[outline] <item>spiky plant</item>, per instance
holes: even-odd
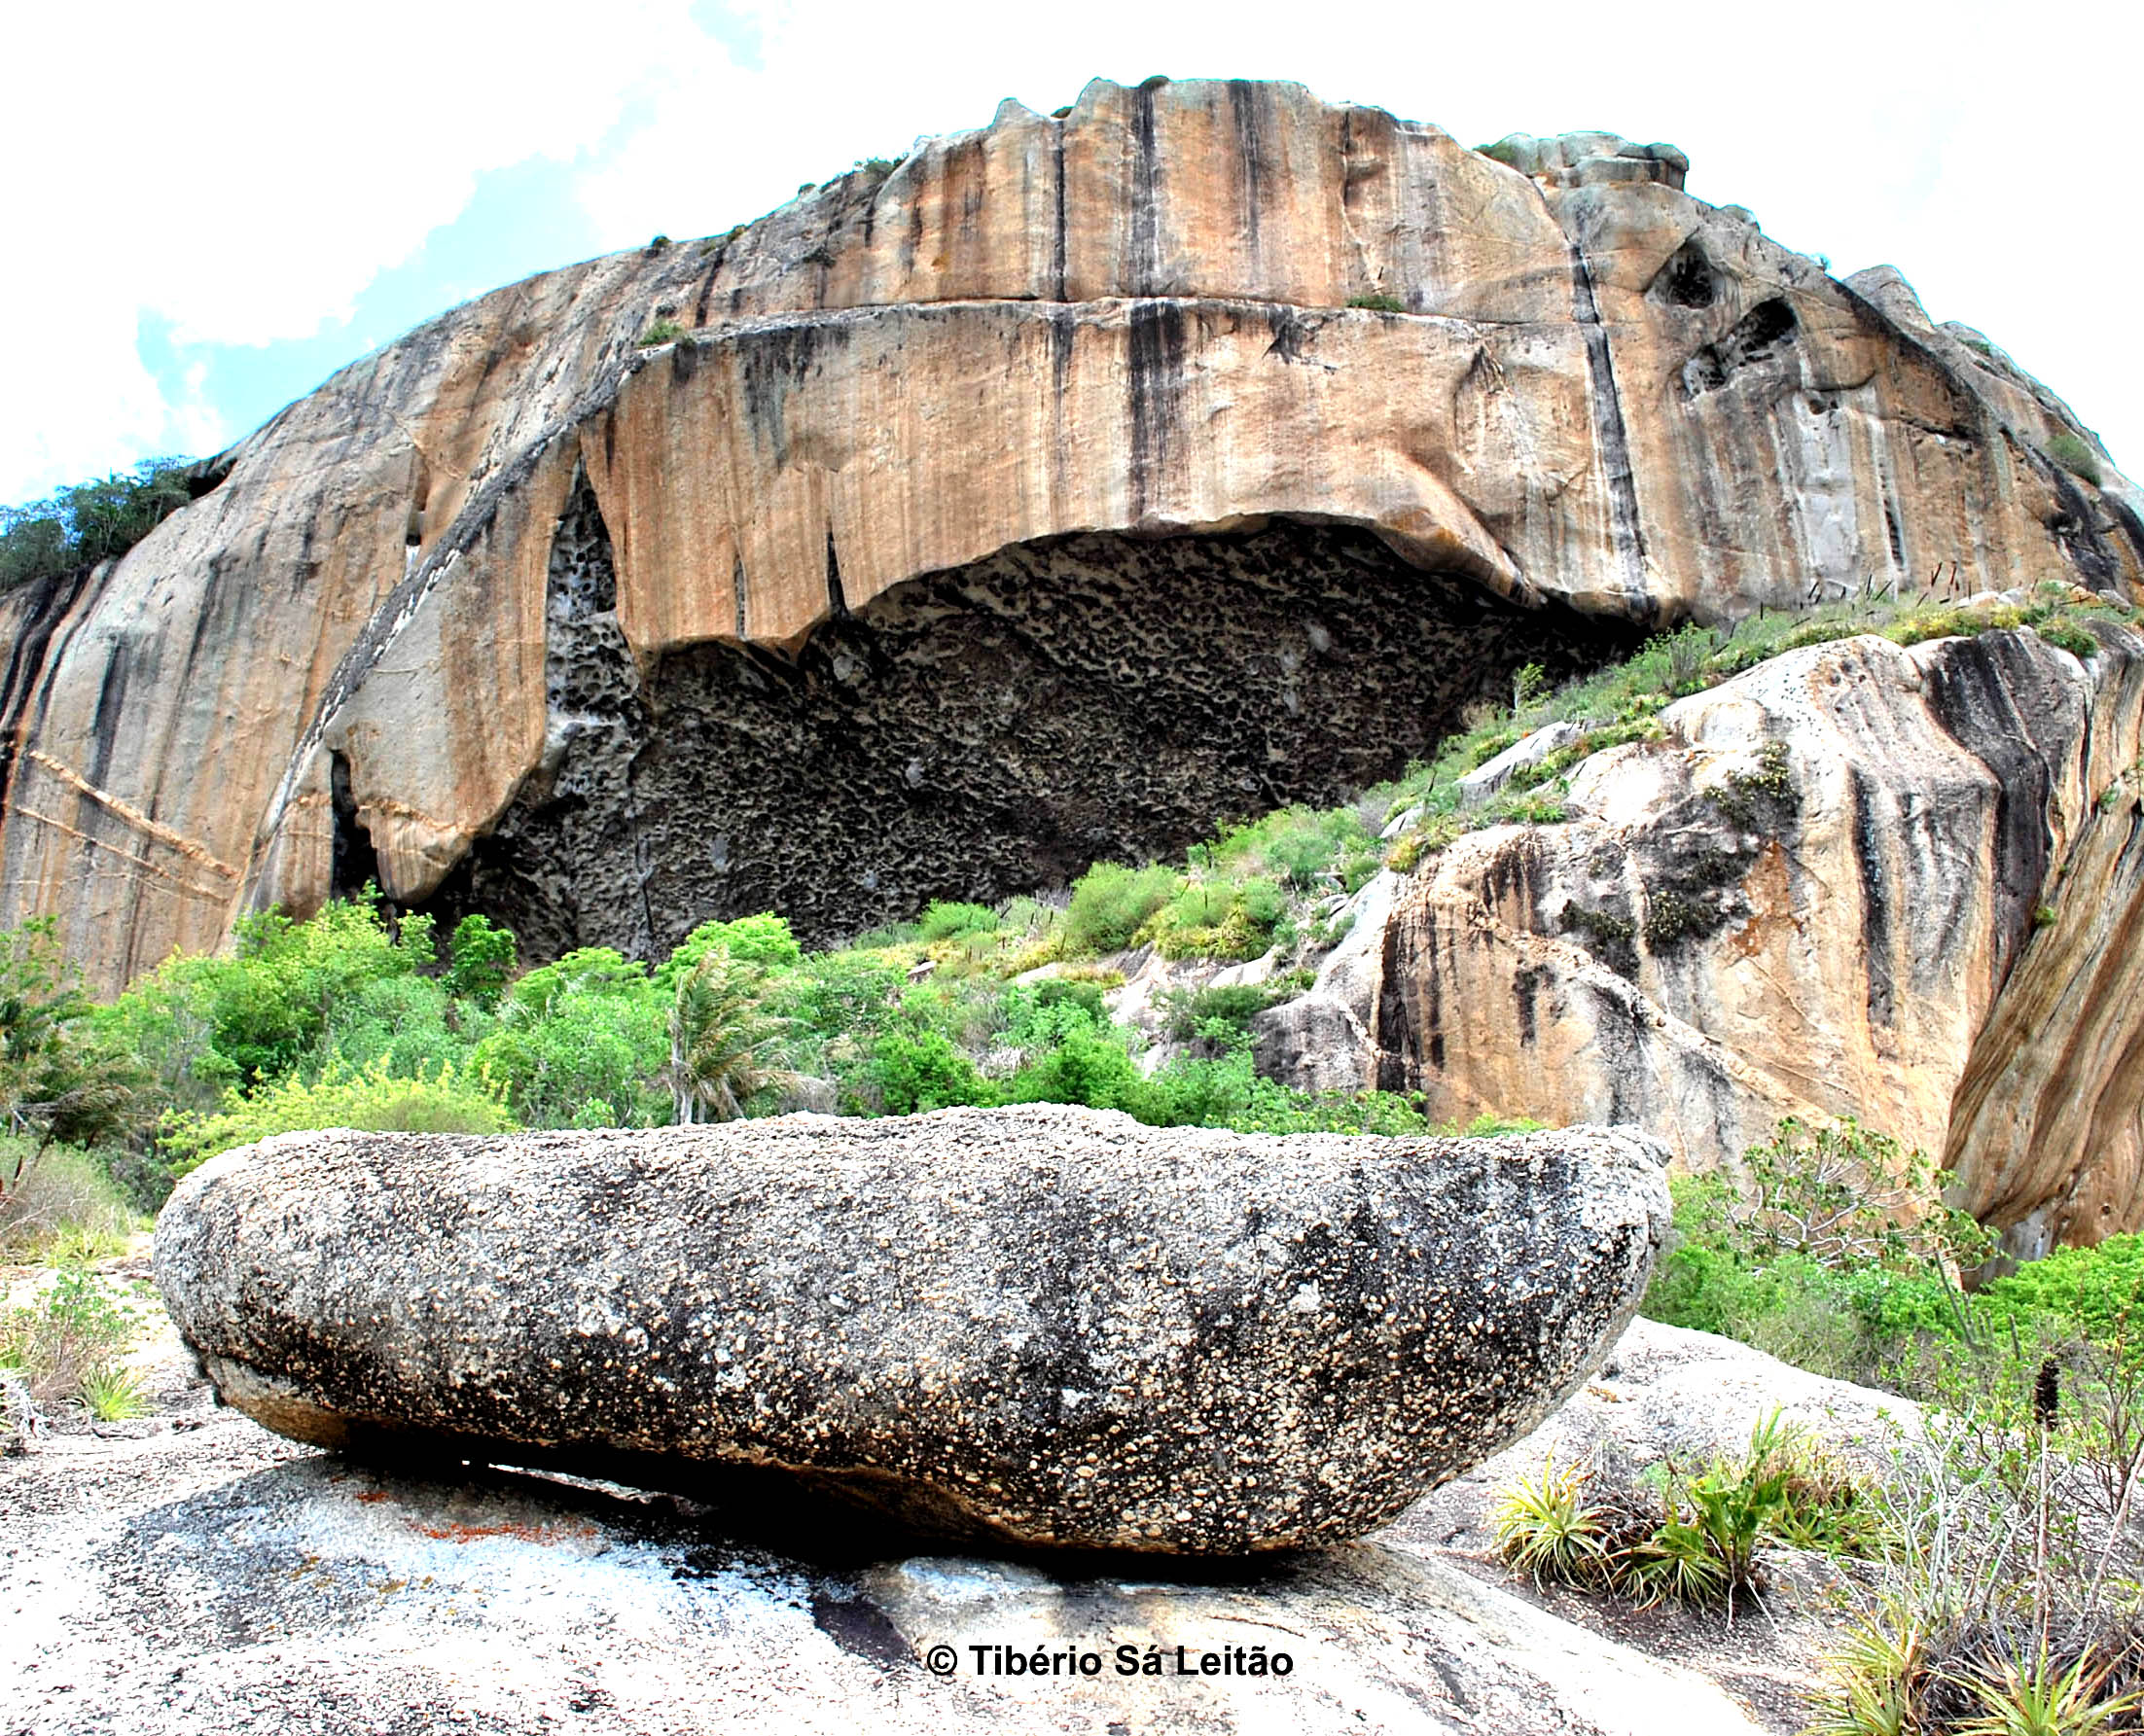
[[[129,1420],[147,1414],[150,1407],[142,1376],[135,1371],[115,1364],[100,1364],[84,1370],[79,1379],[78,1394],[85,1410],[96,1421],[109,1423]]]
[[[1962,1682],[1982,1709],[1980,1715],[1958,1728],[1957,1736],[2100,1736],[2138,1709],[2137,1694],[2101,1697],[2107,1672],[2086,1651],[2064,1667],[2052,1660],[2044,1641],[2030,1655],[2002,1658],[1991,1675],[1972,1675]]]
[[[1830,1683],[1820,1698],[1805,1736],[1911,1736],[1918,1727],[1914,1710],[1916,1688],[1929,1668],[1927,1635],[1912,1615],[1902,1607],[1893,1606],[1876,1612],[1855,1624],[1829,1658]]]
[[[764,1014],[758,997],[762,973],[712,950],[679,979],[668,1021],[669,1056],[658,1079],[671,1092],[677,1124],[738,1118],[748,1098],[764,1088],[793,1084],[796,1075],[769,1060],[767,1050],[785,1033],[789,1022]]]
[[[1576,1466],[1558,1466],[1552,1455],[1532,1476],[1521,1475],[1499,1494],[1491,1522],[1498,1551],[1512,1567],[1532,1577],[1538,1586],[1552,1580],[1582,1585],[1599,1574],[1605,1562],[1598,1511],[1586,1498],[1588,1472]]]

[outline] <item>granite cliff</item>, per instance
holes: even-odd
[[[1888,267],[1844,280],[1767,239],[1747,212],[1692,199],[1680,152],[1590,132],[1468,150],[1442,132],[1280,84],[1095,83],[1056,117],[1006,103],[990,125],[858,168],[727,234],[590,261],[482,297],[352,366],[193,477],[197,498],[122,558],[0,597],[0,921],[52,912],[93,986],[109,990],[271,903],[300,914],[374,879],[399,905],[503,917],[537,959],[593,943],[652,954],[707,918],[776,908],[819,940],[949,898],[992,898],[1063,881],[1095,860],[1175,852],[1225,814],[1344,797],[1422,755],[1526,662],[1558,677],[1618,655],[1660,627],[1878,591],[2135,593],[2144,574],[2144,501],[2061,403],[1975,331],[1934,324]],[[2026,1251],[2144,1224],[2134,780],[2144,643],[2113,626],[2086,657],[2032,637],[1822,647],[1778,660],[1664,714],[1664,734],[1588,762],[1564,827],[1492,829],[1376,887],[1312,996],[1269,1023],[1267,1063],[1299,1081],[1419,1089],[1441,1110],[1644,1121],[1694,1164],[1729,1160],[1781,1111],[1856,1112],[1950,1159],[1968,1202]]]
[[[2110,618],[2090,629],[2098,649],[2081,657],[2021,629],[1936,639],[1907,648],[1867,635],[1793,651],[1664,710],[1659,738],[1606,749],[1574,768],[1564,824],[1495,827],[1462,836],[1409,874],[1383,873],[1360,895],[1355,924],[1309,994],[1265,1016],[1262,1064],[1303,1084],[1420,1091],[1442,1118],[1490,1113],[1643,1123],[1693,1168],[1732,1165],[1783,1116],[1854,1116],[1940,1157],[1958,1179],[1952,1197],[2026,1256],[2144,1226],[2144,632]]]
[[[56,911],[73,954],[108,989],[271,902],[302,912],[372,876],[401,903],[494,911],[539,954],[586,943],[666,946],[706,916],[783,907],[808,936],[852,929],[939,896],[991,896],[1056,879],[1097,857],[1175,849],[1224,811],[1338,795],[1399,767],[1522,661],[1562,671],[1603,658],[1654,626],[1932,578],[1964,591],[2061,580],[2120,590],[2144,573],[2137,497],[2060,404],[1974,333],[1933,326],[1895,272],[1842,281],[1766,238],[1746,212],[1688,197],[1680,153],[1591,133],[1470,151],[1440,131],[1280,85],[1096,82],[1055,118],[1007,103],[991,124],[853,171],[730,234],[594,260],[482,297],[346,370],[199,473],[200,497],[119,561],[0,599],[12,655],[1,706],[0,919]]]

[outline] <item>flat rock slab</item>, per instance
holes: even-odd
[[[337,1132],[286,1136],[218,1157],[181,1185],[158,1224],[156,1273],[174,1322],[226,1400],[289,1437],[345,1450],[563,1469],[691,1493],[757,1477],[775,1498],[859,1503],[915,1530],[988,1544],[1233,1554],[1359,1536],[1533,1427],[1574,1389],[1633,1313],[1670,1217],[1660,1146],[1628,1130],[1583,1128],[1496,1140],[1272,1136],[1144,1127],[1120,1115],[1047,1106],[866,1121],[805,1116],[714,1127],[478,1138]]]

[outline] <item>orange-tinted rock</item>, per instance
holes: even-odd
[[[664,659],[725,645],[792,669],[824,633],[915,582],[1076,534],[1236,536],[1270,520],[1350,528],[1443,582],[1637,626],[1943,576],[1963,591],[2066,577],[2114,587],[2136,580],[2143,538],[2123,478],[2084,484],[2040,452],[2072,419],[2053,397],[1926,320],[1895,274],[1852,288],[1680,191],[1680,156],[1599,138],[1531,142],[1531,178],[1439,132],[1277,84],[1095,85],[1060,122],[1007,104],[988,129],[923,143],[889,174],[859,169],[730,236],[616,256],[536,277],[453,310],[334,378],[234,449],[229,478],[106,572],[0,601],[18,645],[5,707],[9,780],[0,827],[0,919],[53,910],[94,984],[110,989],[178,946],[213,947],[248,906],[316,906],[361,838],[396,900],[434,898],[510,813],[581,775],[576,718],[552,692],[557,524],[585,476],[603,527],[618,631],[648,686],[628,701],[661,720]],[[879,901],[1007,888],[930,882],[864,838],[840,868]],[[738,847],[713,817],[695,833],[670,801],[661,850],[683,859]],[[725,910],[699,882],[677,881],[679,903],[648,918],[657,939]],[[1321,793],[1232,765],[1216,806]],[[1278,709],[1241,722],[1253,764],[1297,757]],[[978,751],[1032,760],[1035,803],[1064,805],[1040,750],[985,734]],[[1126,843],[1105,828],[1075,831],[1033,865]],[[1303,596],[1285,625],[1317,644],[1316,597]],[[1423,735],[1471,695],[1457,687],[1417,718]],[[1131,673],[1093,705],[1137,709]],[[661,320],[689,336],[639,348]],[[1453,620],[1434,585],[1420,610]]]

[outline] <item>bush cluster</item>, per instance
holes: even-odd
[[[1647,1608],[1665,1601],[1727,1606],[1763,1588],[1765,1551],[1771,1543],[1858,1555],[1871,1543],[1866,1496],[1858,1480],[1814,1439],[1775,1410],[1759,1422],[1743,1454],[1692,1466],[1664,1459],[1632,1477],[1605,1475],[1597,1465],[1558,1466],[1552,1458],[1535,1473],[1518,1478],[1500,1492],[1491,1516],[1496,1545],[1506,1561],[1540,1583],[1551,1580],[1618,1594]]]
[[[50,497],[19,506],[0,508],[0,591],[124,554],[167,516],[192,499],[185,477],[193,461],[175,457],[147,460],[131,471],[61,488]]]

